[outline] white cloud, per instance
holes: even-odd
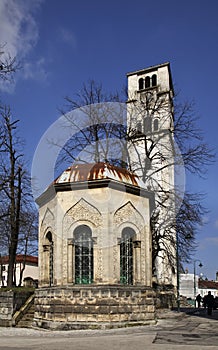
[[[209,223],[210,219],[208,216],[204,215],[202,219],[202,225],[204,225],[208,223]]]
[[[17,56],[18,60],[22,60],[23,62],[28,53],[33,49],[37,42],[39,38],[39,33],[37,24],[34,18],[34,14],[39,7],[43,0],[36,0],[32,1],[28,0],[0,0],[0,21],[1,25],[0,36],[0,46],[5,45],[1,51],[4,51],[4,55],[0,55],[3,60],[5,55],[10,54],[11,57]],[[4,82],[4,90],[8,91],[9,83],[5,84]],[[1,88],[3,88],[3,84],[1,84]]]
[[[74,33],[73,33],[65,28],[60,28],[59,31],[59,36],[60,40],[69,45],[73,47],[74,49],[76,46],[76,39]]]
[[[31,79],[37,81],[46,82],[48,77],[48,74],[45,68],[45,60],[44,58],[40,58],[35,62],[27,62],[24,64],[22,72],[24,80],[25,79]]]
[[[16,1],[18,0],[1,0],[0,5],[0,21],[1,25],[0,38],[0,43],[2,44],[7,43],[7,49],[13,57],[14,56],[18,55],[22,57],[33,47],[34,47],[38,39],[38,30],[36,22],[33,16],[36,10],[39,6],[42,1],[40,0],[36,0],[32,1],[24,0]]]

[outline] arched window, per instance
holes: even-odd
[[[149,88],[150,86],[150,78],[148,75],[145,79],[145,88]]]
[[[152,76],[152,87],[157,85],[157,76],[158,75],[154,74]]]
[[[158,131],[159,127],[159,120],[158,119],[154,119],[153,128],[154,131]]]
[[[137,127],[136,132],[137,134],[141,134],[142,132],[142,123],[141,122],[137,122]]]
[[[122,234],[120,246],[120,283],[123,284],[133,284],[133,240],[135,235],[135,231],[131,228],[128,227],[123,229]]]
[[[91,230],[88,226],[84,225],[81,225],[76,228],[74,232],[75,254],[75,283],[78,284],[88,284],[93,282],[93,247],[92,234]]]
[[[49,282],[49,286],[52,286],[54,281],[54,271],[53,273],[54,258],[53,249],[54,251],[52,236],[51,232],[49,231],[46,235],[46,243],[48,254],[48,264]]]
[[[140,78],[138,82],[139,90],[144,89],[144,79],[142,78]]]
[[[144,133],[147,134],[149,132],[151,132],[151,118],[149,117],[145,117],[144,120]]]

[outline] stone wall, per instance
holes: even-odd
[[[131,286],[74,286],[70,287],[54,287],[43,289],[37,289],[35,295],[35,306],[34,325],[43,328],[69,330],[67,329],[102,328],[110,328],[137,325],[141,325],[155,322],[154,293],[151,288]]]
[[[13,291],[6,291],[2,292],[1,290],[0,295],[0,326],[12,326],[12,319],[14,308],[14,295]]]
[[[155,305],[156,309],[167,308],[172,308],[176,306],[177,305],[176,300],[176,291],[174,286],[172,285],[160,285],[154,284],[154,287],[153,285],[156,294]]]
[[[22,290],[18,291],[10,290],[6,290],[2,289],[4,290],[0,290],[0,326],[12,326],[12,319],[15,312],[20,309],[21,306],[23,305],[30,295],[34,293],[33,289],[29,291]]]

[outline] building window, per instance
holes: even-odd
[[[137,134],[141,134],[142,132],[142,123],[140,122],[137,123],[137,128],[136,132]]]
[[[142,78],[140,78],[138,82],[139,86],[138,84],[139,87],[139,90],[144,89],[144,79]]]
[[[145,79],[145,88],[149,88],[150,86],[150,78],[148,75]]]
[[[153,127],[154,131],[158,131],[159,126],[159,122],[158,119],[155,119],[153,125]]]
[[[152,87],[157,85],[157,76],[158,75],[154,74],[152,76]]]
[[[53,252],[54,248],[53,243],[52,236],[51,232],[48,232],[46,236],[46,240],[48,244],[47,243],[48,249],[48,264],[49,282],[49,286],[52,286],[54,281],[54,273],[53,269],[54,261],[53,262],[54,258],[53,259],[54,254]]]
[[[81,225],[76,228],[74,232],[75,254],[75,283],[78,284],[89,284],[93,282],[93,247],[92,234],[91,230],[88,226],[84,225]]]
[[[151,132],[151,118],[149,117],[145,117],[144,120],[144,133],[147,134],[149,132]]]
[[[123,228],[120,246],[120,283],[123,284],[128,284],[132,285],[133,283],[133,241],[135,233],[134,229],[129,228],[125,228],[124,230]]]

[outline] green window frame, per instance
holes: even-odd
[[[92,232],[90,228],[86,225],[80,225],[75,229],[74,234],[75,257],[75,284],[88,284],[93,283],[93,247]]]
[[[132,228],[128,227],[123,229],[121,238],[120,247],[120,283],[122,284],[133,285],[133,242],[135,234],[135,232]]]

